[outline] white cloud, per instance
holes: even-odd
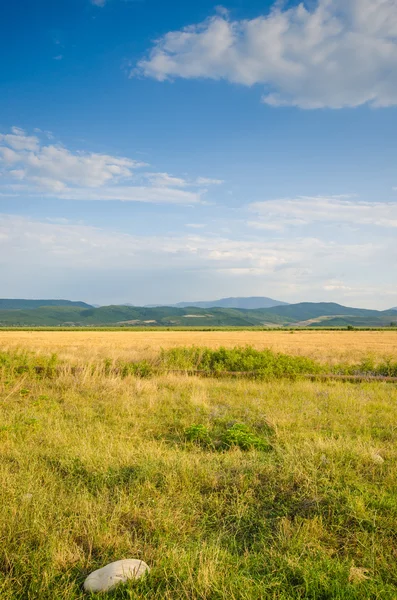
[[[43,130],[39,128],[35,128],[32,130],[36,133],[45,135],[49,140],[53,140],[55,138],[54,134],[50,131],[46,130]]]
[[[107,0],[91,0],[92,4],[93,4],[99,7],[103,7],[105,5],[106,1]]]
[[[141,167],[149,167],[145,163],[128,158],[96,153],[72,151],[59,144],[43,143],[38,135],[29,136],[21,129],[14,127],[10,133],[0,135],[0,194],[22,194],[33,197],[38,195],[65,199],[82,200],[113,200],[160,203],[174,203],[191,204],[199,202],[205,190],[196,190],[197,186],[211,183],[218,183],[218,180],[210,180],[205,178],[189,181],[161,172],[140,172]],[[43,134],[48,138],[52,134],[35,129],[36,134]]]
[[[318,0],[311,10],[302,3],[289,9],[282,8],[284,3],[276,2],[270,12],[257,18],[237,21],[230,20],[227,13],[221,12],[201,23],[168,33],[156,42],[148,57],[140,61],[131,74],[139,73],[161,81],[178,77],[189,79],[196,78],[224,79],[230,82],[249,86],[260,84],[266,86],[262,101],[272,106],[293,105],[308,109],[327,107],[333,108],[352,107],[368,103],[376,108],[397,105],[397,0]]]
[[[172,176],[167,173],[146,173],[146,178],[152,181],[155,186],[161,186],[185,187],[189,185],[188,182],[183,179]]]
[[[343,223],[355,226],[360,225],[375,226],[392,228],[397,227],[397,202],[370,202],[338,196],[324,197],[315,197],[304,196],[294,199],[285,199],[257,202],[250,205],[250,210],[258,214],[258,220],[247,223],[252,227],[259,229],[283,230],[286,226],[298,226],[317,222],[330,223]]]
[[[144,175],[156,185],[159,186],[188,187],[198,187],[216,185],[220,185],[224,183],[224,180],[203,177],[199,177],[194,180],[189,181],[184,179],[175,177],[170,175],[166,173],[145,173]]]
[[[224,183],[224,181],[219,179],[215,179],[202,177],[200,177],[196,179],[195,184],[199,186],[212,185],[220,185]]]
[[[0,143],[5,146],[9,147],[15,151],[27,151],[36,152],[39,148],[39,139],[35,136],[27,136],[25,132],[21,129],[16,127],[12,127],[11,134],[0,134]]]
[[[24,172],[24,180],[36,182],[42,182],[47,187],[62,188],[69,184],[76,186],[99,187],[108,182],[132,178],[132,169],[143,165],[139,162],[124,158],[115,157],[103,154],[91,153],[74,153],[59,145],[42,145],[37,136],[26,136],[22,131],[16,134],[14,129],[14,134],[0,134],[0,152],[3,158],[2,163],[5,168],[10,165],[19,164],[19,172]]]
[[[109,201],[112,200],[166,204],[180,204],[189,205],[198,203],[202,201],[200,194],[190,191],[166,187],[136,186],[123,186],[103,187],[98,190],[94,190],[91,188],[86,188],[59,190],[57,194],[58,198],[73,200]]]

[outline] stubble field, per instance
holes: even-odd
[[[234,331],[137,331],[63,331],[59,332],[49,331],[0,331],[0,347],[4,349],[25,349],[43,353],[56,352],[61,358],[84,362],[88,360],[108,358],[127,360],[140,360],[153,357],[163,348],[167,349],[182,346],[204,346],[212,348],[241,346],[248,345],[260,350],[266,348],[293,355],[306,356],[330,363],[345,361],[355,362],[371,354],[379,359],[390,356],[397,357],[397,331]]]
[[[82,584],[88,572],[120,558],[142,558],[152,567],[150,577],[115,590],[109,599],[221,600],[358,599],[397,599],[397,385],[383,382],[323,382],[271,377],[265,381],[166,374],[140,376],[92,367],[108,360],[136,361],[153,358],[161,347],[200,346],[217,347],[249,344],[332,363],[342,360],[354,362],[372,354],[376,359],[397,358],[397,332],[127,332],[0,332],[0,598],[7,600],[83,600]]]

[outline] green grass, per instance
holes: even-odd
[[[0,354],[0,598],[6,600],[83,600],[83,579],[92,570],[118,558],[143,558],[152,568],[149,578],[123,587],[108,596],[114,599],[217,600],[306,599],[395,599],[397,595],[397,477],[396,425],[397,419],[397,388],[394,384],[322,382],[276,378],[265,380],[190,377],[162,374],[140,377],[105,369],[102,363],[77,372],[54,357]],[[247,359],[242,349],[240,359]]]

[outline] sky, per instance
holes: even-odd
[[[384,310],[397,305],[397,0],[309,0],[305,2],[243,0],[184,2],[169,0],[16,0],[0,3],[0,298],[65,298],[99,304],[144,304],[217,299],[230,296],[267,296],[288,302],[325,301]]]

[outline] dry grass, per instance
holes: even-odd
[[[85,362],[102,358],[129,360],[133,361],[153,357],[162,348],[194,345],[215,348],[222,346],[231,347],[248,344],[257,349],[269,348],[289,354],[307,356],[327,363],[346,362],[359,362],[363,357],[374,355],[380,359],[391,357],[397,358],[397,331],[300,331],[291,333],[287,331],[212,331],[208,332],[192,331],[156,331],[138,332],[124,331],[116,332],[106,331],[102,332],[98,331],[45,332],[41,331],[0,331],[0,348],[7,350],[24,349],[42,353],[56,352],[61,358],[78,362]]]

